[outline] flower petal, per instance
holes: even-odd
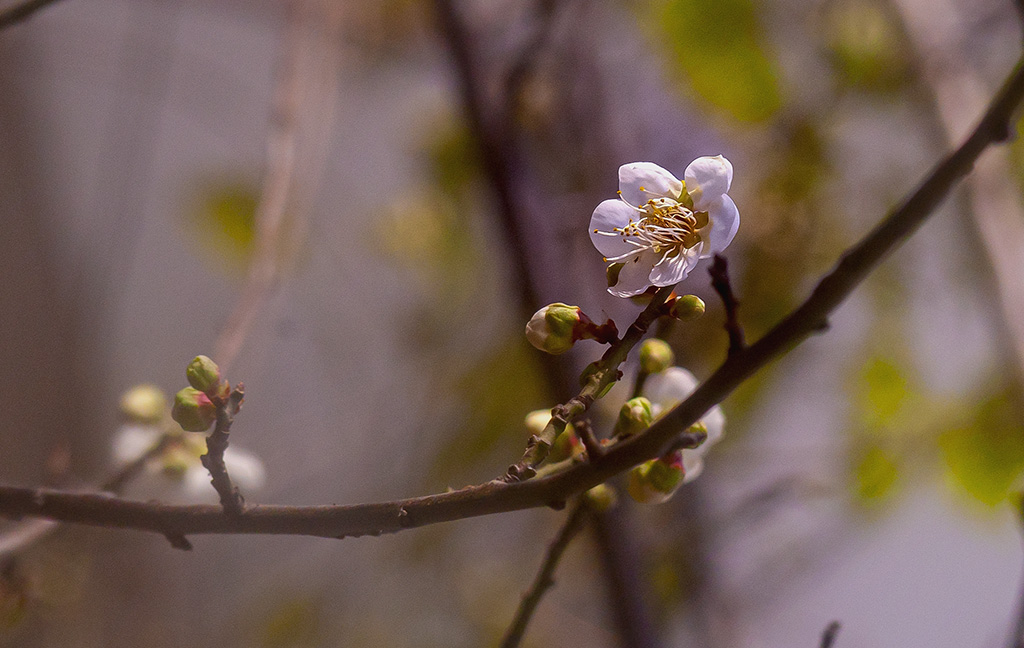
[[[658,255],[650,250],[645,250],[638,255],[627,260],[619,273],[618,282],[615,286],[609,287],[608,291],[612,294],[621,297],[628,297],[642,293],[647,287],[651,285],[649,276],[654,265],[659,259]]]
[[[698,382],[691,372],[681,367],[670,367],[664,371],[650,376],[644,384],[643,393],[653,405],[658,406],[663,414],[680,403],[696,389]]]
[[[663,198],[678,199],[683,189],[683,183],[667,170],[656,164],[648,162],[637,162],[623,165],[619,169],[619,188],[624,199],[632,205],[639,206],[654,198]]]
[[[689,483],[698,477],[703,470],[703,455],[696,450],[688,449],[683,449],[682,454],[684,470],[684,476],[683,483]]]
[[[701,419],[707,431],[707,440],[696,449],[704,453],[713,445],[722,439],[724,432],[725,417],[720,407],[716,405],[711,408]]]
[[[127,464],[139,458],[155,444],[160,436],[160,431],[157,427],[127,424],[119,429],[113,441],[112,453],[115,462],[119,464]]]
[[[740,220],[738,210],[732,199],[727,195],[722,195],[708,207],[710,222],[709,228],[704,229],[701,235],[706,235],[709,244],[704,249],[701,258],[708,258],[724,250],[732,241],[738,229]]]
[[[687,192],[694,201],[695,211],[708,211],[707,205],[727,192],[730,188],[733,175],[733,168],[731,164],[724,156],[702,156],[689,164],[684,174]]]
[[[616,257],[637,250],[637,247],[627,242],[627,237],[612,232],[616,228],[621,228],[627,225],[631,219],[637,220],[638,212],[620,200],[605,200],[598,205],[593,214],[590,223],[590,237],[595,247],[606,257]]]
[[[650,274],[651,283],[656,286],[667,286],[674,285],[680,282],[698,262],[699,258],[696,246],[673,257],[667,257],[656,265],[655,265]]]

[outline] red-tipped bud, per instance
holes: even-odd
[[[185,431],[200,432],[206,431],[215,422],[217,414],[216,408],[207,395],[191,386],[179,391],[175,396],[175,400],[172,410],[172,417]]]

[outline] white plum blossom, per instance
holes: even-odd
[[[615,283],[608,290],[616,296],[626,297],[643,293],[649,285],[666,286],[677,284],[694,268],[699,259],[708,258],[725,249],[735,236],[739,223],[738,208],[728,195],[733,175],[733,167],[727,159],[720,155],[699,157],[687,166],[683,182],[661,166],[648,162],[635,162],[619,167],[619,199],[602,201],[594,211],[590,224],[591,241],[610,264],[622,264]]]
[[[205,434],[182,432],[157,456],[148,461],[142,474],[132,483],[130,492],[134,497],[173,500],[191,503],[216,503],[220,499],[211,484],[209,473],[198,458],[206,452]],[[124,424],[113,440],[112,454],[115,463],[123,465],[135,461],[151,448],[164,432],[156,425]],[[224,459],[226,468],[232,480],[244,494],[260,490],[266,482],[266,474],[262,460],[254,454],[233,445],[225,450]]]
[[[653,416],[657,419],[683,401],[696,389],[698,382],[692,373],[680,367],[670,367],[664,371],[650,376],[644,384],[643,392],[651,403]],[[703,459],[710,447],[719,441],[723,436],[725,419],[720,407],[715,405],[699,421],[707,431],[707,439],[696,449],[682,449],[682,460],[685,473],[683,483],[691,482],[703,471]]]

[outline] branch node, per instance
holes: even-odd
[[[174,532],[166,532],[165,536],[172,548],[184,551],[190,551],[194,548],[185,535]]]
[[[841,624],[837,621],[832,621],[823,632],[820,645],[820,648],[830,648],[832,647],[841,628]]]

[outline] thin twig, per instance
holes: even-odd
[[[604,455],[604,449],[594,431],[589,419],[584,418],[577,420],[574,424],[574,429],[583,445],[589,460],[594,460]]]
[[[832,648],[835,641],[841,628],[841,624],[837,621],[833,621],[824,629],[821,639],[820,648]]]
[[[202,464],[211,474],[211,482],[218,494],[225,514],[232,515],[240,515],[244,509],[244,500],[237,487],[233,485],[224,463],[224,454],[229,444],[229,433],[234,417],[240,409],[244,396],[243,384],[239,384],[230,394],[224,402],[217,403],[217,417],[214,429],[207,438],[207,453],[200,457]]]
[[[215,343],[213,355],[226,373],[233,363],[259,312],[277,284],[280,272],[286,210],[294,190],[298,120],[303,81],[302,54],[305,21],[303,0],[291,0],[288,4],[288,30],[282,46],[266,138],[265,169],[255,216],[255,242],[246,282],[234,307]]]
[[[58,0],[28,0],[28,1],[11,7],[0,12],[0,30],[22,21],[26,20],[38,11],[57,1]]]
[[[836,268],[822,279],[806,301],[759,340],[726,360],[692,395],[643,432],[612,445],[599,461],[573,464],[543,477],[516,482],[497,480],[445,493],[382,503],[345,506],[254,506],[238,516],[225,516],[220,506],[183,506],[125,500],[102,495],[0,486],[0,515],[43,517],[67,522],[186,535],[205,533],[267,533],[336,537],[393,532],[424,525],[546,505],[569,498],[651,458],[659,456],[678,436],[758,370],[786,353],[820,328],[830,313],[842,303],[876,266],[918,228],[961,178],[969,172],[978,156],[991,144],[1007,140],[1011,121],[1024,95],[1024,61],[1019,61],[974,131],[962,145],[936,166],[919,186],[872,231],[844,254]]]
[[[547,551],[545,558],[529,589],[524,595],[514,617],[501,643],[501,648],[514,648],[519,646],[528,624],[545,592],[554,584],[553,575],[568,545],[583,527],[590,509],[582,498],[572,509]]]
[[[712,286],[721,298],[725,310],[726,318],[724,326],[729,338],[728,356],[731,356],[741,351],[745,346],[745,336],[738,319],[738,309],[739,303],[734,294],[729,277],[727,261],[724,257],[716,254],[712,265],[709,269],[712,281]]]

